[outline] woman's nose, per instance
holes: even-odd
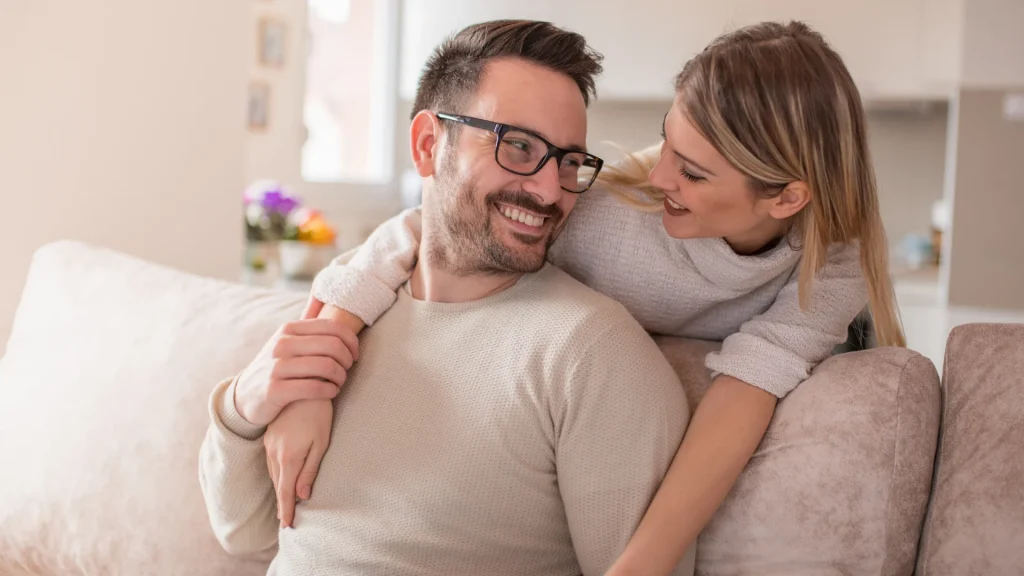
[[[651,185],[664,190],[674,191],[678,189],[677,180],[672,173],[672,168],[670,162],[666,160],[664,151],[655,165],[649,173],[648,177]]]

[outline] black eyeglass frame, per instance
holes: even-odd
[[[571,190],[561,185],[561,189],[574,194],[582,194],[591,188],[603,166],[603,160],[595,155],[579,150],[564,149],[554,145],[538,134],[531,130],[512,125],[504,124],[468,116],[440,112],[435,114],[439,119],[451,121],[491,132],[497,136],[494,150],[495,160],[498,165],[507,171],[520,176],[531,176],[539,172],[551,158],[555,159],[559,166],[566,155],[571,154],[582,154],[585,158],[585,162],[589,160],[594,163],[591,167],[595,169],[594,173],[586,187],[580,190]],[[498,157],[501,142],[506,134],[513,130],[523,132],[543,142],[547,147],[547,151],[541,159],[535,169],[529,172],[522,172],[508,168],[502,164]]]

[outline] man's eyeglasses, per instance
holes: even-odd
[[[557,147],[532,131],[517,127],[471,117],[437,112],[437,118],[489,131],[496,135],[495,158],[499,166],[512,173],[523,176],[529,176],[537,173],[545,166],[549,159],[554,158],[558,166],[558,176],[561,188],[568,192],[578,194],[587,191],[596,179],[603,165],[603,160],[591,154],[577,150],[569,150]]]

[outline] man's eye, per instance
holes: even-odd
[[[529,142],[524,141],[520,140],[512,140],[506,139],[504,142],[508,145],[513,147],[521,151],[525,152],[529,152],[530,146]]]

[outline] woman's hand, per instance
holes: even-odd
[[[292,403],[285,408],[269,426],[264,437],[269,473],[274,484],[278,502],[278,516],[283,527],[293,525],[295,509],[297,498],[305,500],[310,498],[320,464],[329,444],[333,419],[333,405],[331,400],[306,400]],[[303,319],[316,318],[326,318],[338,322],[358,334],[365,324],[357,317],[334,306],[327,306],[311,297],[303,314]],[[354,358],[358,361],[358,350],[354,350]]]
[[[333,405],[331,400],[305,400],[289,404],[269,426],[264,437],[269,472],[274,485],[278,503],[278,516],[282,527],[292,527],[297,498],[306,500],[310,498],[314,481],[318,473],[320,463],[329,444],[333,418]]]

